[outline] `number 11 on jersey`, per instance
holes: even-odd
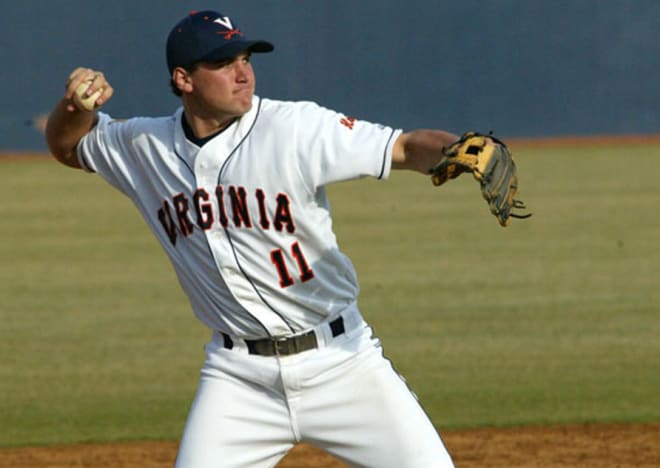
[[[294,284],[294,280],[290,273],[286,264],[284,252],[282,249],[278,248],[271,251],[271,262],[274,264],[279,276],[279,281],[280,287],[285,288]],[[314,274],[307,261],[298,242],[296,240],[291,246],[291,253],[296,262],[299,273],[299,278],[301,282],[305,282],[313,278]]]

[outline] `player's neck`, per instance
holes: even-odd
[[[191,113],[185,112],[185,108],[182,119],[188,127],[196,139],[206,139],[222,131],[232,124],[238,117],[233,116],[229,116],[221,118],[215,118],[211,119],[201,118]]]
[[[230,126],[232,122],[236,120],[236,117],[229,124],[224,126],[218,130],[203,137],[198,137],[190,125],[184,113],[182,117],[181,122],[184,133],[187,139],[195,144],[200,147]]]

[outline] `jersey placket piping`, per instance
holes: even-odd
[[[270,311],[272,311],[287,327],[293,333],[297,332],[290,323],[286,320],[285,316],[277,311],[266,299],[259,290],[254,282],[244,269],[239,260],[235,246],[228,228],[222,227],[225,233],[237,266],[239,270],[254,291],[256,295]],[[220,185],[223,173],[227,167],[228,163],[243,143],[251,133],[256,123],[259,116],[261,105],[261,100],[259,100],[256,113],[250,127],[237,145],[232,150],[224,161],[219,171],[216,184]],[[269,337],[273,337],[269,329],[258,318],[252,315],[261,325],[267,333]]]

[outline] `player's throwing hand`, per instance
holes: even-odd
[[[66,110],[73,112],[77,110],[82,111],[92,111],[100,107],[108,101],[112,96],[114,91],[102,72],[87,68],[80,67],[74,70],[70,75],[66,82],[65,98],[71,101]]]

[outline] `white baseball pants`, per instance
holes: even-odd
[[[207,357],[181,442],[175,468],[193,468],[274,467],[299,440],[319,447],[351,466],[382,468],[410,468],[452,467],[453,463],[440,437],[415,397],[384,356],[379,341],[372,337],[372,332],[356,310],[345,321],[350,324],[345,333],[334,338],[319,326],[319,348],[284,357],[266,357],[248,354],[247,347],[236,340],[233,349],[226,349],[221,335],[216,334],[206,347]]]

